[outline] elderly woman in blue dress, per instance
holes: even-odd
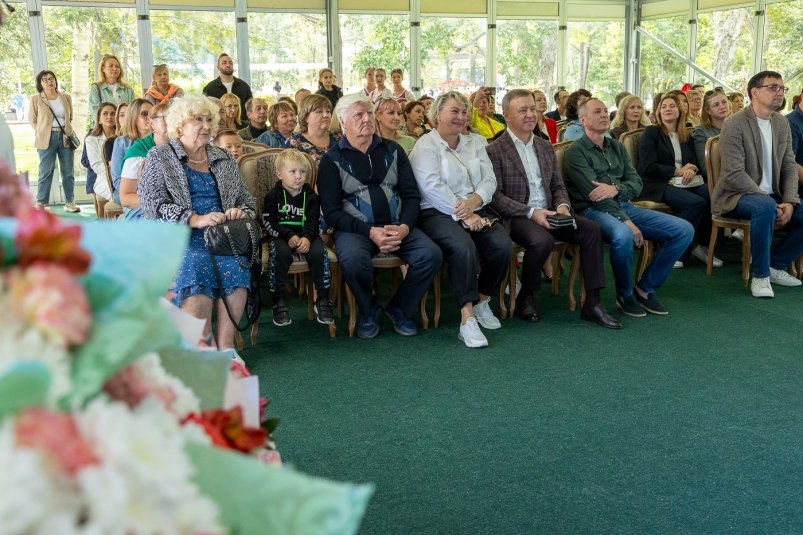
[[[220,274],[221,286],[217,283],[210,257],[206,249],[203,236],[205,229],[231,220],[255,216],[255,199],[249,194],[233,158],[227,151],[209,144],[211,133],[219,121],[218,108],[203,96],[186,96],[173,102],[166,115],[169,140],[168,144],[155,147],[148,153],[138,186],[143,217],[188,225],[192,230],[189,244],[175,282],[176,304],[194,316],[206,320],[204,335],[211,339],[211,319],[213,310],[217,309],[216,343],[219,349],[233,348],[236,329],[229,316],[222,298],[225,297],[234,320],[239,321],[245,307],[250,280],[250,271],[242,267],[235,256],[214,256]]]
[[[449,275],[461,316],[458,338],[469,347],[487,347],[488,341],[478,326],[488,329],[497,329],[502,326],[489,307],[490,296],[495,294],[507,273],[513,243],[501,225],[493,224],[484,209],[495,193],[497,184],[492,165],[485,149],[487,142],[480,134],[463,134],[469,120],[467,99],[459,92],[447,92],[437,98],[429,111],[434,127],[432,131],[420,137],[410,155],[410,160],[422,197],[418,225],[441,249],[448,264]]]

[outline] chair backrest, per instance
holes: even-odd
[[[709,194],[713,196],[715,185],[721,171],[720,136],[718,135],[709,138],[706,142],[705,149],[705,158],[707,174],[707,179]]]
[[[631,160],[634,169],[638,169],[638,165],[639,161],[638,156],[640,140],[644,130],[643,127],[635,130],[625,133],[620,136],[619,140],[623,145]]]
[[[247,188],[251,194],[255,197],[256,201],[257,220],[261,222],[262,216],[262,209],[265,196],[275,185],[278,180],[275,167],[275,162],[277,155],[281,153],[284,149],[276,148],[269,148],[264,151],[246,154],[241,157],[238,163],[239,168]]]
[[[557,163],[557,167],[560,173],[561,177],[565,180],[564,155],[565,151],[568,147],[574,143],[574,141],[567,141],[563,142],[560,142],[552,146],[554,150],[556,157]]]
[[[564,121],[564,124],[560,125],[558,128],[558,143],[564,142],[563,141],[564,136],[567,128],[567,125]]]
[[[314,159],[309,153],[302,152],[307,160],[309,168],[309,172],[308,174],[307,181],[314,190],[316,189],[318,173],[318,168],[319,162]]]
[[[254,153],[263,152],[270,148],[265,145],[252,141],[242,141],[242,146],[243,154],[250,154]]]

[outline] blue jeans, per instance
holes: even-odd
[[[691,223],[695,230],[695,243],[705,246],[709,245],[712,224],[709,193],[707,183],[693,188],[680,188],[669,185],[665,190],[663,201],[677,212],[677,216]],[[681,256],[684,261],[688,258],[691,248]]]
[[[750,243],[752,258],[752,269],[754,277],[763,278],[770,276],[770,267],[779,270],[785,271],[789,266],[803,251],[803,210],[800,205],[794,207],[788,231],[771,252],[771,246],[776,216],[776,210],[781,199],[775,196],[759,194],[745,194],[739,200],[735,209],[725,216],[750,220]]]
[[[66,203],[73,202],[74,198],[74,150],[64,147],[62,140],[62,135],[60,131],[51,131],[50,141],[47,149],[37,149],[39,160],[39,175],[37,185],[37,203],[48,204],[49,200],[52,180],[55,170],[56,157],[58,157]]]
[[[644,239],[656,243],[656,250],[638,285],[643,292],[654,293],[666,281],[675,263],[689,246],[694,236],[694,228],[689,222],[674,216],[652,210],[639,208],[628,202],[623,202],[619,205],[642,233]],[[614,274],[617,294],[626,297],[632,295],[634,285],[632,273],[635,240],[632,232],[628,226],[614,216],[594,208],[587,208],[582,215],[599,223],[604,241],[608,241],[610,248],[610,261]]]

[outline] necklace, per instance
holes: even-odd
[[[194,160],[188,157],[188,161],[195,164],[201,164],[207,161],[207,157],[202,158],[204,159],[198,160]]]

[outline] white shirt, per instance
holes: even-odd
[[[682,149],[679,142],[679,138],[677,132],[671,132],[669,136],[673,148],[674,154],[675,169],[680,169],[682,166]]]
[[[48,99],[48,103],[54,115],[52,123],[52,128],[56,128],[63,127],[65,124],[66,115],[65,110],[60,98],[57,95],[56,99],[52,100]]]
[[[772,154],[772,132],[770,120],[766,120],[756,117],[761,135],[762,147],[762,174],[761,181],[759,185],[760,189],[769,194],[773,194],[773,186],[772,173],[773,169]]]
[[[487,142],[480,134],[460,135],[456,150],[451,149],[435,129],[417,140],[409,158],[422,196],[421,209],[434,208],[458,221],[454,213],[455,205],[475,193],[481,197],[483,206],[490,202],[495,192],[497,183],[492,164],[485,149]]]
[[[527,203],[531,208],[528,217],[532,218],[532,215],[535,210],[548,208],[547,200],[543,183],[540,167],[533,144],[534,135],[530,135],[530,140],[526,143],[517,137],[509,128],[508,133],[513,141],[526,173],[530,192],[530,196]]]
[[[232,82],[226,83],[227,82],[222,82],[222,83],[225,87],[227,91],[227,93],[232,93],[233,79]]]
[[[117,91],[118,91],[119,84],[115,83],[116,84],[107,84],[107,86],[115,100],[114,104],[119,104],[120,102],[120,98]]]
[[[107,200],[112,200],[112,195],[109,184],[109,179],[107,178],[106,167],[101,155],[103,145],[107,138],[102,132],[99,136],[89,136],[85,139],[85,143],[87,155],[91,167],[97,176],[93,188],[94,194]]]

